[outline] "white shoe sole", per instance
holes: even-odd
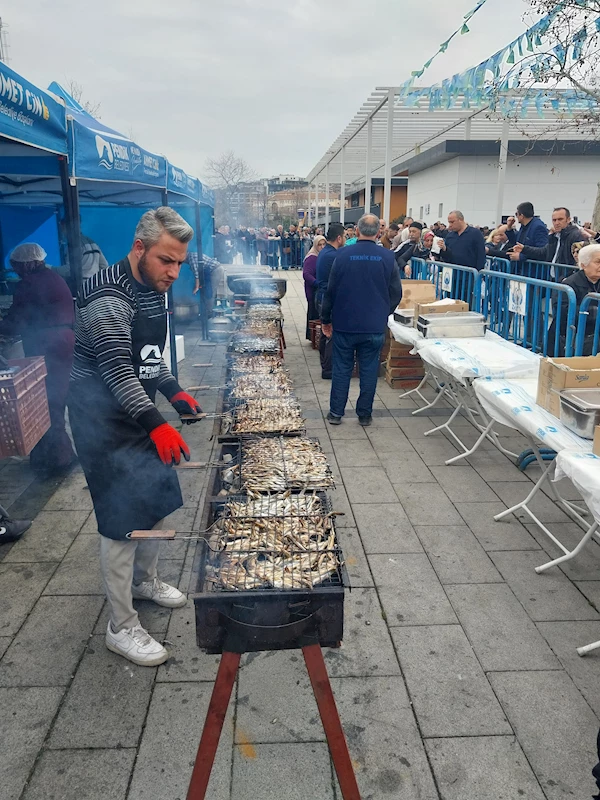
[[[144,600],[155,603],[157,605],[167,608],[177,608],[185,606],[187,603],[187,598],[184,594],[180,600],[171,599],[161,600],[153,598],[149,598],[141,594],[136,593],[132,587],[132,599]]]
[[[162,653],[150,659],[138,659],[128,653],[122,651],[115,645],[106,640],[105,641],[106,647],[112,652],[121,656],[139,666],[157,666],[168,660],[169,654],[166,650]]]

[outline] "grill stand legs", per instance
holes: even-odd
[[[312,686],[340,786],[343,800],[361,800],[359,791],[328,675],[320,644],[313,644],[302,647],[305,662]],[[241,657],[239,653],[223,651],[195,762],[186,800],[204,800],[222,729]]]
[[[327,739],[330,752],[335,768],[342,794],[343,800],[360,800],[360,795],[347,745],[334,698],[320,645],[312,644],[302,648],[305,662]]]
[[[241,657],[239,653],[224,651],[221,658],[197,754],[187,795],[187,800],[204,800],[210,777],[222,729]]]

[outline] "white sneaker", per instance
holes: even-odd
[[[150,581],[132,585],[132,597],[135,599],[143,599],[152,601],[161,606],[172,608],[183,607],[187,602],[186,596],[175,587],[165,583],[157,577]]]
[[[158,642],[150,636],[146,630],[140,625],[127,629],[122,629],[116,634],[113,630],[109,620],[106,636],[106,646],[110,650],[141,666],[154,666],[164,663],[169,657],[168,651]]]

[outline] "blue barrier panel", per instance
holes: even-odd
[[[553,282],[561,282],[574,272],[578,271],[579,267],[561,264],[554,264],[546,262],[529,260],[527,261],[510,261],[506,259],[487,256],[486,261],[486,269],[501,272],[520,275],[526,277]]]
[[[578,315],[577,331],[575,345],[575,355],[580,356],[597,355],[600,336],[600,315],[598,312],[598,307],[600,303],[600,294],[592,292],[586,295],[581,304]]]
[[[417,258],[411,258],[411,279],[428,280],[434,284],[436,291],[436,299],[447,297],[468,302],[471,309],[478,304],[478,297],[474,295],[477,285],[477,279],[478,271],[474,268],[425,260]]]
[[[486,269],[508,273],[513,273],[514,271],[513,263],[507,259],[496,257],[486,256]]]
[[[519,266],[519,274],[529,277],[547,281],[561,282],[570,275],[579,270],[580,267],[561,264],[555,264],[539,261],[529,260],[525,262],[510,262]]]
[[[573,289],[568,285],[491,270],[483,270],[478,275],[480,309],[488,323],[488,328],[504,338],[545,356],[572,356],[574,348],[576,309],[576,297]]]

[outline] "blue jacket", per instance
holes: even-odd
[[[548,243],[549,232],[546,225],[540,218],[536,216],[526,225],[521,225],[518,232],[513,230],[507,231],[507,235],[511,244],[521,243],[526,246],[537,247],[545,247]],[[519,260],[527,260],[527,256],[521,252]]]
[[[337,254],[337,249],[330,244],[328,242],[317,257],[316,270],[316,279],[317,285],[315,297],[318,309],[322,302],[328,283],[332,266]]]
[[[359,240],[357,244],[339,249],[332,268],[327,289],[322,304],[321,319],[324,324],[332,323],[334,331],[349,333],[382,334],[386,330],[388,316],[396,308],[402,297],[402,289],[399,270],[392,252],[369,240]]]
[[[444,240],[447,249],[441,252],[442,261],[449,263],[462,266],[471,267],[481,271],[485,266],[486,259],[485,240],[480,230],[469,225],[460,235],[454,231],[449,231]]]

